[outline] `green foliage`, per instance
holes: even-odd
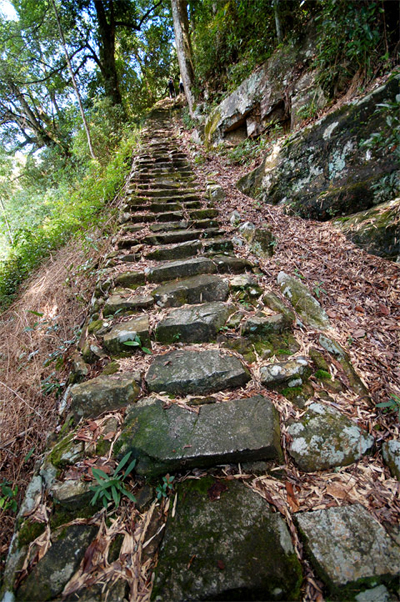
[[[318,25],[317,52],[316,64],[319,68],[321,84],[328,93],[343,90],[349,79],[359,71],[361,82],[369,79],[385,51],[385,39],[387,45],[387,33],[385,21],[382,17],[384,10],[381,2],[373,0],[327,0],[320,3],[322,9],[316,20]]]
[[[326,290],[321,286],[324,284],[322,280],[321,282],[319,282],[313,287],[313,291],[315,295],[318,299],[320,298],[321,294],[326,294]]]
[[[145,346],[143,346],[143,344],[139,335],[136,335],[134,339],[132,340],[124,341],[124,343],[123,344],[127,346],[138,347],[145,353],[148,354],[152,354],[152,353],[151,349],[150,349]]]
[[[270,56],[278,44],[275,22],[274,6],[271,0],[191,0],[191,15],[194,26],[193,38],[199,91],[208,90],[230,91],[248,77],[254,68]],[[279,0],[279,16],[284,33],[296,37],[314,11],[314,5],[306,5],[300,0]]]
[[[6,207],[9,225],[13,233],[13,243],[3,248],[3,257],[7,249],[7,255],[0,263],[0,308],[4,309],[13,300],[20,284],[42,260],[51,252],[65,244],[71,235],[81,235],[95,223],[101,224],[101,214],[107,202],[111,201],[122,185],[129,170],[132,152],[139,140],[138,130],[124,128],[121,134],[116,134],[113,144],[105,142],[107,131],[111,139],[112,127],[112,115],[109,121],[105,120],[103,132],[98,126],[99,134],[93,141],[101,151],[102,161],[84,161],[80,153],[84,154],[83,147],[79,145],[80,132],[76,133],[78,140],[75,155],[69,163],[62,158],[56,149],[47,150],[36,158],[32,157],[20,168],[21,174],[19,180],[24,186],[11,191]],[[3,214],[0,218],[0,231],[3,235],[3,245],[8,227]],[[88,238],[86,244],[93,244]]]
[[[18,508],[16,498],[18,492],[18,488],[16,485],[13,489],[11,484],[8,480],[3,480],[0,486],[0,492],[1,490],[0,499],[0,510],[12,512],[16,512]]]
[[[387,402],[382,402],[377,404],[376,403],[377,407],[384,408],[385,413],[386,412],[397,412],[398,414],[398,422],[400,422],[400,396],[394,395],[393,394]]]
[[[132,471],[136,463],[136,459],[130,462],[130,463],[123,473],[121,471],[128,462],[132,452],[128,452],[119,463],[114,472],[113,475],[108,475],[100,469],[96,468],[92,468],[92,472],[98,484],[94,486],[91,486],[91,490],[95,492],[90,504],[95,505],[98,500],[100,500],[105,508],[107,508],[109,503],[114,503],[116,508],[118,508],[122,496],[127,496],[131,501],[136,502],[136,498],[125,488],[124,481]]]
[[[173,490],[173,486],[174,476],[171,476],[168,474],[162,478],[162,483],[158,485],[157,484],[156,491],[157,499],[160,500],[167,497],[172,491]]]

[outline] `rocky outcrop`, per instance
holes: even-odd
[[[292,129],[303,119],[324,106],[328,102],[321,88],[316,82],[316,72],[309,70],[315,50],[311,37],[306,37],[303,43],[279,49],[270,59],[255,71],[210,114],[205,126],[205,139],[206,145],[225,140],[235,143],[247,137],[259,135],[278,123]]]
[[[400,197],[391,201],[384,203],[365,211],[359,212],[353,215],[336,219],[334,223],[345,235],[347,238],[366,251],[372,254],[392,260],[396,260],[400,255]]]
[[[324,220],[340,215],[347,215],[366,210],[383,201],[390,200],[395,196],[396,181],[400,179],[399,160],[395,144],[386,145],[385,141],[392,131],[386,120],[384,103],[398,103],[400,75],[390,78],[387,83],[363,98],[352,102],[330,113],[312,125],[301,130],[282,143],[278,143],[257,169],[247,175],[238,182],[239,189],[250,196],[270,204],[282,204],[302,217]],[[393,184],[388,185],[388,176]],[[385,197],[385,190],[389,198]]]

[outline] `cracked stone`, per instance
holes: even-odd
[[[164,344],[173,343],[178,341],[185,342],[206,342],[215,340],[220,328],[225,325],[227,319],[234,309],[233,307],[222,303],[206,303],[199,306],[193,306],[185,308],[180,308],[173,311],[163,320],[157,325],[156,332],[156,339]]]

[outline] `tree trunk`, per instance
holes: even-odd
[[[186,0],[171,0],[176,47],[180,71],[191,117],[193,117],[194,105],[193,87],[195,78],[194,71],[193,58],[189,30],[189,24],[187,10],[187,4]]]
[[[279,8],[279,0],[273,0],[274,11],[276,30],[278,43],[280,44],[281,43],[283,39],[281,22],[280,20],[278,6]]]
[[[91,139],[89,127],[84,113],[83,107],[71,63],[69,57],[64,35],[62,29],[57,10],[55,0],[51,0],[56,18],[57,24],[63,47],[66,59],[71,76],[72,82],[79,106],[80,111],[86,134],[90,154],[93,159],[96,159],[93,149]]]
[[[116,31],[113,0],[109,1],[109,10],[108,21],[103,0],[94,0],[98,23],[99,39],[100,68],[104,79],[105,91],[107,97],[111,99],[112,104],[122,106],[122,97],[120,92],[117,72],[115,58],[115,37]]]

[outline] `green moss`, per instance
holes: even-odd
[[[38,537],[45,531],[45,523],[33,522],[26,520],[23,524],[19,531],[18,536],[18,547],[20,550],[23,546],[28,545]]]
[[[331,380],[332,378],[330,373],[325,370],[320,369],[316,371],[314,376],[319,380]]]
[[[317,369],[317,371],[321,370],[329,373],[329,366],[323,355],[320,351],[315,348],[311,348],[309,351],[309,355]]]
[[[90,503],[73,511],[69,511],[62,507],[58,504],[55,504],[54,507],[53,514],[50,518],[50,526],[52,531],[78,518],[90,518],[97,512],[100,507],[99,505],[92,506]]]
[[[63,455],[66,453],[73,443],[73,440],[75,433],[71,433],[65,437],[54,446],[48,457],[51,464],[57,468],[62,467],[69,463],[62,460]]]
[[[291,400],[295,397],[301,395],[303,391],[303,390],[302,386],[297,386],[295,387],[287,387],[281,390],[281,394],[288,399]]]
[[[118,363],[119,362],[114,361],[110,363],[103,369],[102,374],[103,375],[110,375],[114,374],[118,372],[120,367]]]
[[[90,334],[94,334],[95,333],[101,329],[103,325],[103,320],[99,319],[100,320],[93,320],[88,326],[88,331]]]

